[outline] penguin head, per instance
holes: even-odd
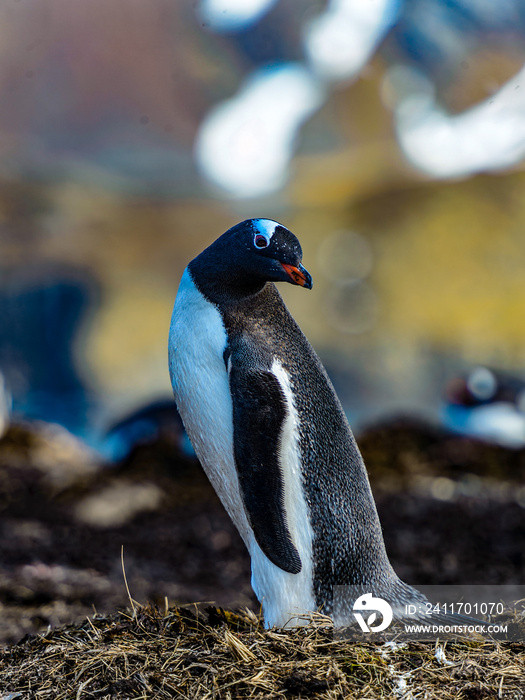
[[[288,229],[276,221],[260,218],[246,220],[232,227],[190,263],[189,267],[192,274],[203,286],[219,288],[244,294],[256,293],[268,282],[284,281],[310,289],[312,288],[312,277],[301,264],[302,251],[299,241]]]

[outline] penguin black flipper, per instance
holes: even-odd
[[[278,380],[272,372],[264,369],[252,369],[233,363],[230,367],[229,378],[233,409],[233,423],[234,455],[241,493],[248,518],[258,545],[271,562],[286,572],[296,574],[301,571],[301,560],[288,529],[284,504],[284,485],[279,453],[283,424],[287,416],[286,400]]]

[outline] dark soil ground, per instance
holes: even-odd
[[[142,604],[151,601],[164,610],[175,604],[209,600],[232,610],[247,606],[258,613],[258,604],[251,591],[249,559],[242,543],[197,462],[183,455],[175,445],[163,442],[137,448],[126,463],[109,468],[95,465],[89,454],[62,432],[42,425],[12,426],[0,442],[0,644],[17,642],[22,636],[97,614],[107,614],[129,604],[122,568],[121,549],[131,596]],[[525,579],[525,451],[510,451],[445,433],[412,421],[397,421],[366,431],[359,440],[370,474],[391,562],[401,577],[411,584],[482,584],[524,583]]]

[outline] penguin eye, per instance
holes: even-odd
[[[258,248],[260,249],[268,247],[269,243],[269,241],[264,235],[258,234],[254,236],[254,245]]]

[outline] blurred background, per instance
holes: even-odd
[[[236,222],[253,216],[277,219],[298,235],[315,286],[311,292],[281,284],[288,306],[324,362],[359,438],[365,428],[401,415],[518,450],[515,455],[477,452],[473,443],[439,442],[434,434],[377,433],[360,443],[379,489],[408,488],[399,474],[418,473],[414,488],[430,531],[445,516],[432,509],[460,498],[477,498],[483,489],[472,475],[486,456],[484,473],[508,480],[489,489],[500,519],[492,542],[478,541],[479,554],[503,546],[499,581],[519,580],[523,567],[525,443],[525,5],[519,0],[130,0],[6,0],[0,4],[0,434],[4,432],[0,462],[13,470],[0,484],[4,553],[12,575],[3,600],[28,600],[47,581],[52,601],[75,566],[86,566],[86,541],[105,553],[106,534],[78,534],[67,560],[60,538],[72,530],[72,501],[56,514],[55,530],[36,522],[38,509],[73,483],[95,477],[100,499],[95,502],[85,490],[75,501],[75,518],[94,527],[117,528],[104,598],[120,579],[120,543],[145,536],[145,519],[134,532],[118,529],[140,512],[155,512],[170,487],[163,476],[154,488],[150,476],[136,490],[128,471],[118,485],[96,471],[101,457],[118,464],[145,436],[161,437],[179,451],[166,460],[171,474],[192,456],[174,412],[167,366],[167,338],[172,306],[182,272],[188,261]],[[210,567],[203,541],[217,559],[226,603],[238,602],[234,592],[248,586],[248,558],[226,518],[218,528],[197,511],[180,525],[181,548],[172,554],[173,571],[154,569],[172,547],[175,528],[160,521],[154,539],[160,549],[147,586],[135,580],[134,595],[218,596],[214,581],[198,589]],[[444,558],[441,542],[456,538],[457,528],[477,538],[484,522],[498,520],[483,502],[469,526],[461,524],[435,541],[426,533],[426,555],[408,545],[422,528],[410,520],[409,505],[379,503],[383,523],[394,510],[403,521],[384,528],[400,574],[426,584],[477,578],[486,560],[465,574],[463,551]],[[151,453],[140,462],[143,475],[153,464]],[[174,588],[175,570],[189,588]],[[20,464],[37,469],[22,479]],[[21,569],[21,550],[27,545],[27,563]],[[192,494],[186,481],[176,496]],[[232,546],[243,563],[235,570]],[[47,611],[43,620],[64,619]]]
[[[57,422],[93,443],[113,420],[151,400],[171,395],[166,364],[167,329],[180,275],[187,262],[231,225],[252,215],[278,219],[296,233],[304,248],[304,263],[314,276],[314,290],[281,289],[294,315],[326,363],[354,425],[399,410],[437,415],[447,381],[471,367],[484,363],[524,375],[525,157],[525,8],[520,1],[457,0],[445,3],[435,0],[202,0],[191,2],[124,0],[78,2],[69,0],[9,1],[0,6],[0,360],[6,398],[15,414]]]

